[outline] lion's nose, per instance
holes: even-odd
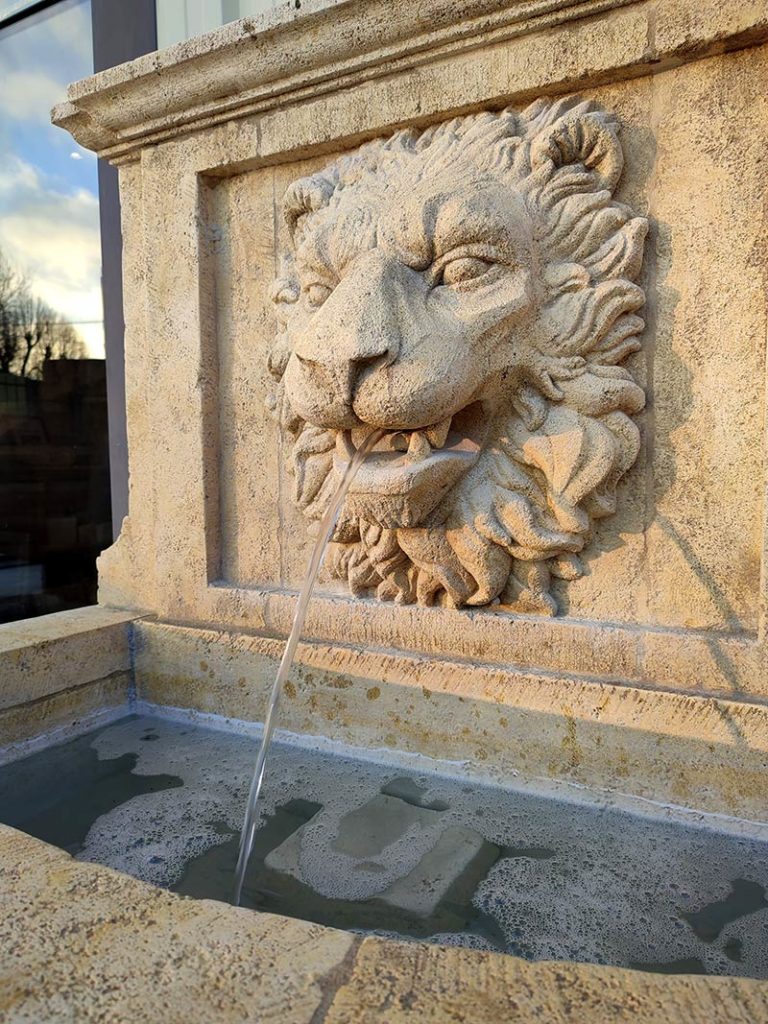
[[[352,399],[357,384],[362,377],[391,362],[395,354],[389,345],[380,352],[362,355],[352,355],[345,359],[327,358],[317,358],[315,354],[310,355],[297,349],[294,354],[307,375],[318,375],[322,378],[328,379],[333,378],[344,390],[345,397]]]
[[[357,272],[344,280],[313,318],[305,332],[297,339],[293,352],[295,368],[288,367],[288,383],[294,408],[318,426],[346,428],[358,425],[359,421],[353,410],[356,391],[364,380],[395,361],[400,348],[398,275],[387,258],[373,254]]]
[[[391,361],[393,355],[388,347],[379,354],[358,355],[342,358],[335,357],[330,353],[321,358],[307,352],[293,351],[300,368],[301,386],[293,389],[293,401],[309,420],[319,426],[345,429],[360,425],[352,407],[356,390],[362,380]]]

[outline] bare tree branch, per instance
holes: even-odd
[[[85,344],[73,326],[43,300],[32,293],[28,281],[0,251],[0,372],[11,373],[29,377],[41,377],[46,362],[56,359],[80,359],[88,357]]]

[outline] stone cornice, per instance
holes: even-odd
[[[483,47],[586,19],[609,18],[612,10],[631,6],[647,13],[647,42],[628,67],[616,68],[623,77],[645,73],[730,48],[759,42],[768,37],[768,10],[764,2],[743,2],[736,11],[717,6],[712,0],[423,0],[403,5],[389,0],[303,0],[300,8],[295,0],[257,18],[245,18],[207,34],[81,80],[69,87],[67,101],[53,108],[53,122],[69,131],[82,145],[117,163],[136,156],[141,148],[200,128],[299,102]]]
[[[331,91],[415,65],[632,4],[638,0],[425,0],[421,3],[395,4],[388,0],[306,0],[298,11],[293,3],[256,18],[244,18],[215,31],[76,82],[68,89],[68,100],[53,109],[53,122],[69,131],[83,145],[106,157],[119,158],[142,146],[205,126],[295,102],[318,91]]]

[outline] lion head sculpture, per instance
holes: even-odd
[[[269,360],[276,387],[270,403],[291,438],[296,502],[310,519],[320,519],[351,454],[375,427],[387,431],[352,483],[327,559],[334,576],[347,580],[353,592],[406,603],[482,606],[493,602],[519,611],[555,613],[551,578],[573,580],[585,571],[578,554],[588,545],[594,521],[615,511],[617,482],[637,458],[640,433],[630,417],[644,407],[644,393],[621,363],[638,348],[644,293],[637,284],[648,222],[612,198],[624,165],[616,121],[591,103],[573,99],[535,102],[521,113],[510,109],[461,117],[423,131],[407,130],[367,144],[288,188],[283,205],[293,248],[272,291],[281,328]]]

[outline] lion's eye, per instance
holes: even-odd
[[[319,306],[324,303],[331,293],[331,288],[321,283],[315,283],[308,286],[306,290],[308,300],[310,305],[315,306]]]
[[[494,264],[484,259],[473,257],[460,257],[446,263],[442,270],[441,283],[447,285],[452,285],[474,280],[485,274]]]

